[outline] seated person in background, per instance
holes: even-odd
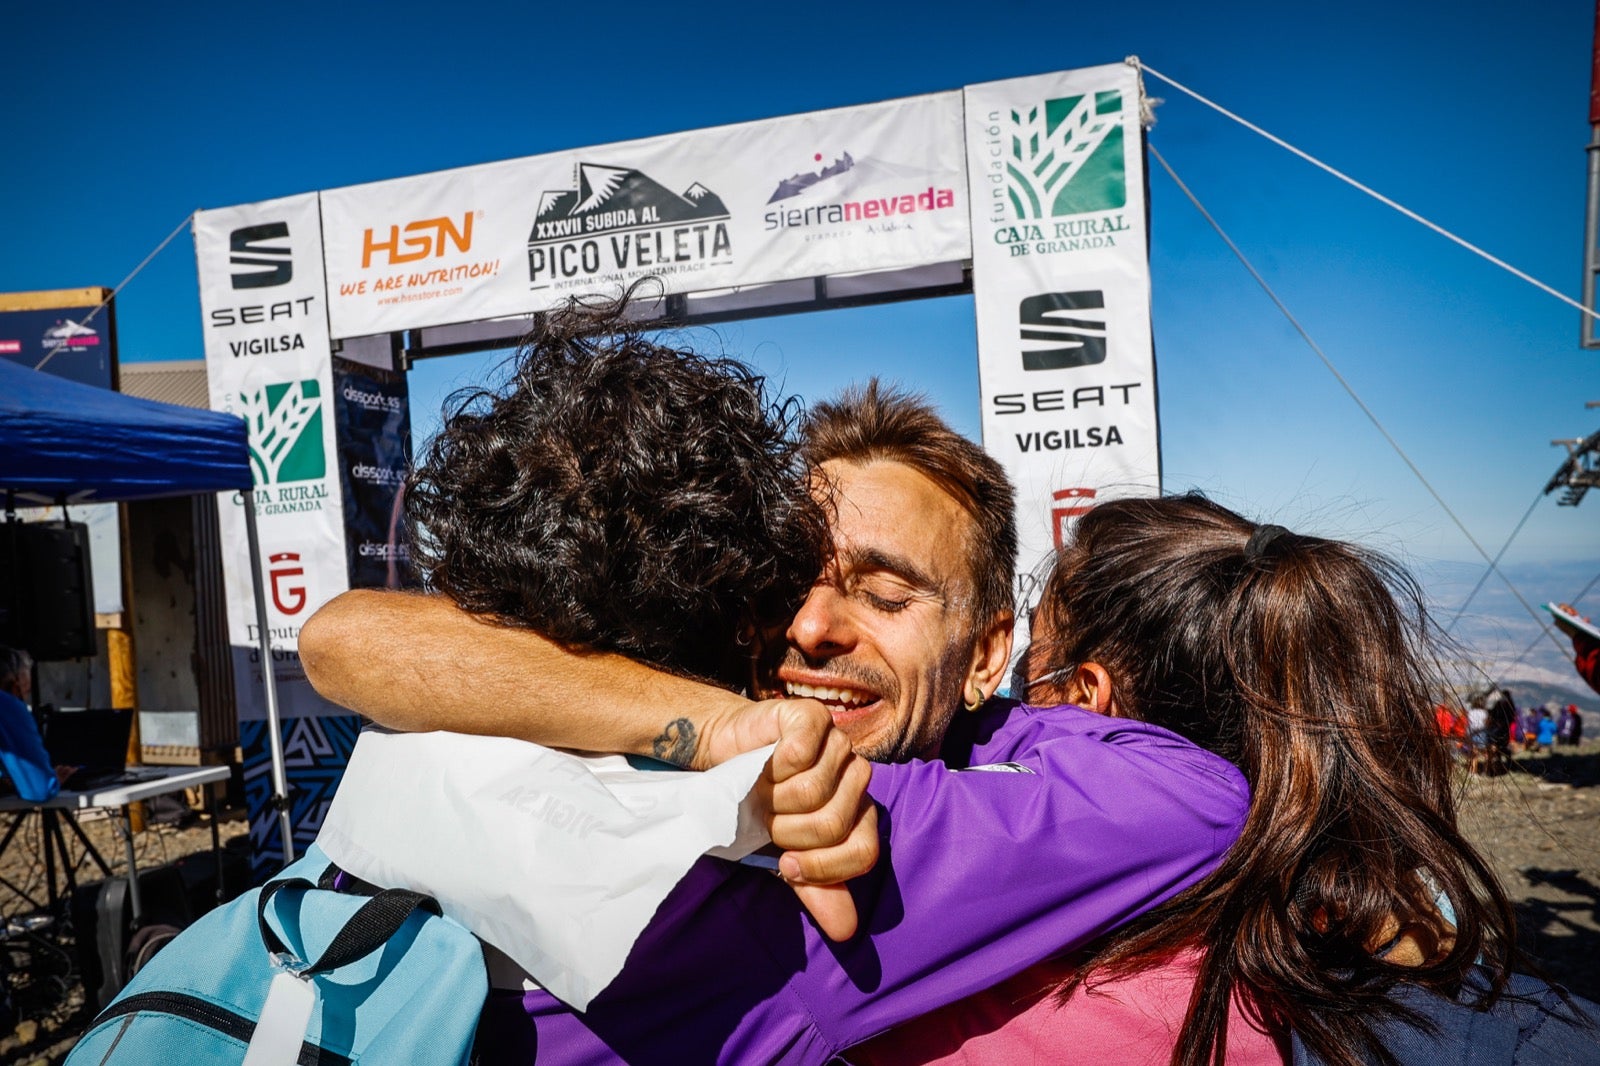
[[[804,459],[831,526],[831,554],[771,546],[809,568],[790,621],[761,634],[681,620],[688,596],[732,560],[680,556],[667,519],[695,543],[696,498],[657,516],[647,500],[693,484],[749,446],[716,431],[726,412],[655,377],[689,355],[667,352],[620,367],[610,343],[564,340],[555,316],[527,350],[513,388],[451,418],[413,477],[407,513],[427,529],[415,550],[444,597],[358,591],[335,598],[301,632],[300,654],[318,691],[391,727],[497,733],[564,747],[652,754],[692,768],[713,765],[742,749],[737,723],[774,707],[594,651],[571,653],[544,637],[670,663],[649,644],[576,635],[567,621],[662,635],[707,677],[761,654],[765,692],[815,695],[859,756],[869,756],[883,860],[849,887],[863,932],[834,944],[806,919],[784,882],[746,866],[701,859],[657,911],[617,979],[579,1015],[542,990],[492,998],[483,1025],[495,1060],[545,1063],[824,1063],[843,1048],[1093,939],[1205,876],[1235,837],[1249,799],[1236,769],[1158,726],[1114,721],[1073,707],[1036,708],[994,698],[1009,654],[1016,537],[1010,484],[997,463],[913,398],[870,387],[815,409],[805,428]],[[771,472],[779,499],[806,484],[806,471]],[[790,881],[819,880],[791,852],[780,866]],[[393,633],[406,633],[406,656],[392,656]],[[583,367],[609,368],[581,389]],[[472,685],[439,685],[438,678],[464,676]]]
[[[1024,668],[1030,700],[1068,700],[1112,716],[1159,723],[1234,761],[1252,784],[1251,814],[1239,841],[1209,878],[1110,936],[1096,950],[1037,968],[996,989],[933,1013],[845,1054],[857,1066],[1095,1062],[1121,1066],[1315,1064],[1511,1063],[1571,1064],[1600,1062],[1595,1006],[1509,972],[1519,958],[1511,906],[1488,865],[1457,829],[1451,760],[1428,705],[1438,673],[1426,652],[1422,593],[1399,568],[1360,547],[1253,523],[1198,496],[1104,502],[1079,519],[1043,591]]]
[[[6,783],[23,799],[35,802],[45,801],[58,794],[60,778],[44,748],[37,726],[28,704],[32,690],[32,661],[27,652],[0,645],[0,763],[4,769]]]

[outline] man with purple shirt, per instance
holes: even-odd
[[[491,1000],[479,1046],[494,1061],[551,1062],[821,1062],[854,1043],[1102,935],[1198,880],[1214,866],[1241,828],[1249,799],[1241,776],[1227,763],[1156,727],[1067,708],[1038,709],[994,699],[1010,650],[1009,582],[1016,548],[1010,488],[998,466],[918,402],[873,388],[814,411],[805,428],[805,460],[831,523],[832,547],[820,575],[782,635],[759,640],[757,692],[820,699],[850,746],[876,760],[869,784],[883,860],[847,888],[862,928],[843,943],[831,941],[808,917],[785,882],[740,865],[702,859],[662,905],[617,979],[580,1016],[541,990]],[[576,654],[532,631],[488,624],[435,598],[352,592],[324,609],[300,637],[308,674],[325,694],[397,729],[440,728],[522,737],[553,745],[653,754],[701,768],[754,746],[749,724],[776,706],[594,651]],[[842,807],[817,796],[774,802],[773,834],[786,881],[808,887],[860,869],[860,849],[844,829],[856,807],[845,789]],[[395,632],[409,634],[404,678],[382,652]],[[426,682],[445,673],[475,679],[459,696]],[[838,773],[792,778],[821,788]]]

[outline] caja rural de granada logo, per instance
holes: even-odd
[[[237,413],[244,418],[248,429],[250,460],[262,498],[262,515],[322,511],[326,498],[327,463],[324,445],[320,386],[316,378],[269,385],[239,394]]]
[[[576,188],[544,191],[528,243],[530,289],[577,288],[596,280],[622,281],[646,274],[667,275],[697,271],[733,262],[729,225],[730,213],[719,196],[696,181],[679,195],[637,169],[581,163],[577,166]]]
[[[1118,234],[1130,228],[1122,211],[1127,202],[1121,91],[1113,90],[1044,100],[1014,108],[989,112],[984,123],[988,187],[987,213],[995,243],[1006,246],[1011,256],[1048,255],[1115,246]]]
[[[925,174],[917,169],[870,158],[858,160],[845,150],[827,164],[813,171],[799,171],[781,180],[767,202],[770,209],[763,216],[763,227],[769,231],[834,227],[853,222],[866,222],[867,232],[891,232],[908,226],[916,214],[955,207],[954,190],[919,181]],[[825,156],[816,152],[812,160],[820,164]],[[821,235],[807,232],[808,241]]]

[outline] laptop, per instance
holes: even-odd
[[[126,766],[126,757],[135,712],[131,710],[99,709],[58,710],[46,708],[42,714],[41,733],[46,751],[54,765],[76,767],[73,773],[61,784],[65,790],[86,791],[137,780],[139,775],[129,773]]]

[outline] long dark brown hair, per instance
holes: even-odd
[[[1252,805],[1241,837],[1211,876],[1118,934],[1062,991],[1065,998],[1103,978],[1131,974],[1184,950],[1200,950],[1198,978],[1171,1062],[1187,1066],[1224,1062],[1229,1001],[1235,997],[1274,1025],[1294,1029],[1312,1052],[1341,1066],[1394,1061],[1373,1036],[1373,1023],[1407,1013],[1387,995],[1403,979],[1453,996],[1476,959],[1490,974],[1490,997],[1498,995],[1516,955],[1513,912],[1489,867],[1457,829],[1450,754],[1433,724],[1430,693],[1437,685],[1422,594],[1408,574],[1381,556],[1354,545],[1257,525],[1201,496],[1108,501],[1081,518],[1044,587],[1028,677],[1064,677],[1090,661],[1106,668],[1119,712],[1169,728],[1238,764],[1253,788]],[[1401,965],[1381,953],[1402,927],[1421,948],[1421,965]],[[1454,943],[1433,906],[1440,892],[1455,911]]]

